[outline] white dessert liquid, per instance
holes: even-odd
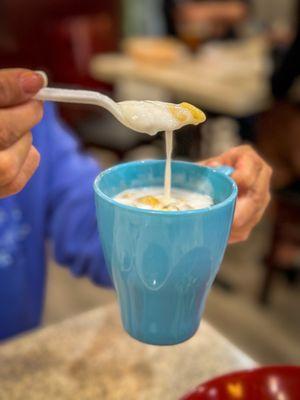
[[[171,197],[166,200],[165,193],[165,189],[162,187],[146,187],[144,188],[128,189],[118,194],[114,199],[118,202],[127,205],[139,208],[151,210],[172,211],[181,211],[203,209],[213,205],[213,201],[210,196],[186,190],[176,188],[172,188]]]
[[[184,126],[189,124],[196,125],[205,121],[205,114],[200,110],[188,103],[175,104],[157,101],[149,101],[127,101],[119,102],[118,105],[123,117],[131,128],[136,131],[146,133],[150,135],[154,135],[162,131],[172,131],[177,130]]]

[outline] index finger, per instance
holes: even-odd
[[[30,99],[46,84],[45,79],[41,73],[25,69],[2,69],[0,72],[0,107],[7,107],[24,103],[25,102]]]

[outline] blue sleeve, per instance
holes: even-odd
[[[46,112],[45,121],[47,125],[48,145],[44,152],[48,162],[48,174],[49,178],[47,196],[48,208],[46,225],[47,229],[47,234],[50,238],[53,245],[55,258],[58,263],[68,266],[75,276],[89,276],[96,284],[111,285],[111,281],[106,268],[97,228],[93,188],[94,179],[100,171],[99,165],[90,157],[80,152],[78,143],[65,125],[60,120],[53,106],[46,103]]]

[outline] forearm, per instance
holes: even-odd
[[[51,106],[47,103],[46,107],[47,145],[42,156],[48,165],[47,199],[48,205],[47,219],[46,223],[48,236],[52,243],[55,257],[59,264],[67,266],[75,276],[87,276],[98,284],[110,285],[110,279],[106,269],[102,249],[97,230],[93,188],[94,179],[100,171],[100,168],[92,158],[80,152],[78,144],[72,135],[60,120]]]

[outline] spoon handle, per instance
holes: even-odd
[[[38,100],[45,101],[63,102],[68,103],[90,104],[100,106],[106,109],[116,116],[116,118],[120,119],[121,115],[117,104],[110,98],[100,93],[94,91],[78,90],[65,89],[57,88],[47,88],[49,87],[41,89],[34,98]]]

